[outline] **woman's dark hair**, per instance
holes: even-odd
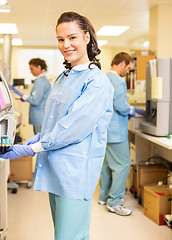
[[[74,12],[64,12],[59,18],[57,22],[56,29],[58,25],[65,22],[77,22],[80,28],[86,35],[87,31],[90,35],[90,40],[88,44],[87,45],[87,51],[88,57],[91,62],[89,66],[92,64],[94,64],[98,66],[101,70],[101,65],[99,61],[100,60],[95,57],[100,54],[101,50],[98,47],[97,41],[96,38],[95,31],[92,25],[89,20],[85,17]],[[71,69],[71,64],[65,60],[64,64],[66,69]]]
[[[29,61],[29,65],[33,65],[37,67],[38,66],[40,65],[42,70],[48,71],[47,70],[47,66],[46,62],[42,59],[38,58],[34,58]]]
[[[120,64],[121,62],[125,61],[126,66],[127,65],[131,62],[133,62],[133,60],[131,56],[125,52],[121,52],[117,54],[116,54],[111,63],[111,66]]]

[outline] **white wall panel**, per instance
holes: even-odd
[[[47,49],[19,49],[18,52],[18,78],[25,78],[25,83],[28,84],[30,83],[32,79],[34,79],[33,75],[30,72],[28,61],[33,58],[38,58],[38,57],[45,60],[47,64],[48,68],[47,75],[53,76],[57,76],[64,70],[64,66],[63,65],[64,59],[59,50]]]

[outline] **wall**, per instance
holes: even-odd
[[[16,78],[24,78],[26,84],[30,84],[31,80],[35,78],[33,76],[30,72],[29,65],[28,63],[30,59],[39,57],[45,60],[47,64],[48,68],[48,70],[46,74],[50,81],[51,81],[52,79],[53,83],[56,78],[64,69],[63,63],[64,59],[60,52],[55,48],[48,48],[28,47],[14,47],[12,50],[11,72],[11,79]]]
[[[160,6],[159,7],[159,15],[158,19],[159,29],[157,38],[158,40],[158,48],[157,57],[172,57],[172,29],[171,25],[172,21],[172,6],[170,5],[162,5]]]
[[[130,54],[130,49],[128,48],[122,48],[106,47],[105,46],[100,48],[101,49],[100,60],[102,68],[102,71],[106,73],[110,70],[111,66],[111,62],[115,55],[120,52],[126,52]]]
[[[113,57],[120,52],[125,52],[129,54],[130,54],[130,49],[128,48],[121,48],[117,47],[119,48],[112,48],[112,51]]]
[[[128,48],[120,48],[108,47],[102,46],[104,47],[100,47],[101,51],[101,54],[97,57],[99,58],[101,63],[102,69],[103,72],[106,73],[110,70],[111,66],[111,62],[114,56],[118,53],[122,51],[124,51],[130,54],[130,49]],[[29,46],[14,47],[13,45],[12,50],[11,68],[11,79],[20,77],[19,76],[18,73],[18,50],[27,49],[51,49],[56,50],[56,48],[52,48],[42,47],[41,48],[37,47],[27,47]],[[0,45],[0,56],[2,56],[2,48]]]
[[[159,5],[150,10],[150,16],[149,31],[149,35],[150,49],[154,51],[156,56],[159,58],[164,57],[171,57],[172,55],[172,30],[171,26],[172,20],[172,5]]]
[[[154,54],[157,55],[157,44],[158,26],[157,22],[158,16],[158,12],[157,10],[158,6],[150,10],[149,28],[150,29],[149,34],[149,48],[156,53]]]
[[[105,73],[107,73],[109,70],[111,65],[112,55],[112,48],[110,47],[100,47],[101,51],[100,55],[96,58],[99,58],[101,63],[101,70]]]
[[[102,71],[106,73],[109,71],[111,63],[112,57],[113,59],[113,55],[114,49],[111,47],[102,47],[101,50],[101,54],[97,57],[100,59],[102,67]],[[18,75],[18,50],[25,49],[34,49],[34,47],[13,47],[12,50],[11,71],[11,79],[20,77]],[[54,48],[45,48],[47,47],[41,49],[51,49],[52,50]],[[35,47],[35,49],[39,49],[41,48],[36,47],[38,48]],[[56,50],[55,47],[54,50]]]

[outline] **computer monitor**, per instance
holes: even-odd
[[[14,79],[13,80],[13,86],[22,86],[20,85],[24,86],[25,84],[25,82],[23,78],[16,78]]]

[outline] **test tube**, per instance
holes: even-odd
[[[7,151],[10,147],[9,139],[5,139],[6,144],[5,148],[5,152],[7,152]]]
[[[2,149],[1,138],[0,139],[0,153],[2,153]]]
[[[13,144],[12,143],[12,139],[9,139],[9,145],[11,148]]]
[[[6,143],[5,139],[1,139],[1,151],[3,155],[6,151]]]

